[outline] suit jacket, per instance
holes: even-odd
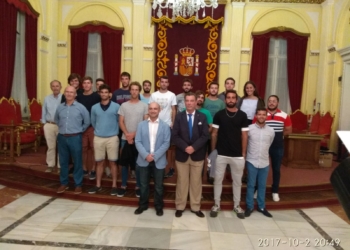
[[[167,163],[166,153],[170,145],[171,134],[169,125],[159,119],[159,124],[157,132],[154,153],[154,159],[156,168],[160,169],[164,169],[166,167]],[[150,154],[150,149],[149,126],[149,120],[145,120],[140,122],[137,129],[135,139],[135,145],[139,153],[138,155],[137,162],[138,166],[143,167],[147,167],[150,163],[146,161],[146,157]]]
[[[206,116],[202,113],[196,110],[193,122],[192,133],[192,139],[189,138],[189,131],[186,110],[181,112],[176,115],[172,131],[172,142],[176,145],[176,150],[175,159],[180,162],[186,162],[189,155],[193,161],[199,161],[204,160],[206,153],[206,146],[209,136],[209,130],[207,121]],[[188,146],[192,146],[196,152],[190,155],[184,151]]]

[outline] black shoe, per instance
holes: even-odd
[[[261,213],[267,217],[268,217],[272,218],[273,216],[264,208],[262,209],[258,208],[257,211]]]
[[[204,218],[206,216],[199,210],[200,211],[195,211],[191,210],[192,213],[197,214],[195,215],[201,218]]]
[[[126,188],[121,188],[117,190],[117,197],[124,197],[124,196],[126,192]]]
[[[102,190],[102,188],[100,187],[94,186],[96,187],[93,187],[90,189],[88,191],[89,194],[94,194]]]
[[[163,177],[168,178],[169,178],[173,176],[175,171],[174,172],[174,168],[171,168],[168,173]]]
[[[177,217],[181,217],[183,212],[185,211],[183,210],[176,210],[175,216]]]
[[[142,214],[143,212],[144,211],[145,211],[149,208],[144,208],[146,209],[139,207],[135,210],[134,214],[139,215],[137,214]]]
[[[245,217],[249,217],[254,210],[252,209],[247,208],[244,213]]]
[[[163,213],[163,209],[156,209],[156,215],[159,216],[163,216],[164,212]]]

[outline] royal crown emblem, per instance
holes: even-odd
[[[195,66],[195,76],[198,76],[199,74],[198,70],[199,66],[199,56],[198,54],[194,56],[193,56],[195,53],[195,49],[194,49],[187,46],[185,47],[180,49],[179,48],[180,58],[178,58],[178,54],[175,54],[175,58],[174,65],[175,66],[174,71],[174,75],[178,75],[178,68],[181,76],[190,76],[193,74],[194,68]]]

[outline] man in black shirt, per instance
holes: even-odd
[[[94,180],[96,177],[96,167],[93,156],[94,156],[93,152],[94,148],[93,144],[94,134],[94,128],[90,125],[83,134],[82,138],[83,156],[83,162],[84,176],[89,175],[90,180]],[[82,79],[83,83],[83,93],[77,95],[76,100],[84,106],[88,111],[91,117],[91,109],[93,105],[100,102],[100,97],[97,92],[93,92],[92,83],[92,77],[87,76]],[[87,166],[87,162],[93,162],[91,170],[89,174]],[[88,151],[89,147],[93,153],[89,154],[88,155]]]
[[[248,122],[247,115],[236,107],[237,98],[237,94],[235,90],[226,90],[225,97],[226,108],[217,112],[214,117],[213,124],[213,128],[211,136],[212,140],[212,149],[216,149],[218,154],[215,166],[214,189],[214,196],[215,204],[212,208],[210,216],[215,218],[220,210],[220,201],[222,190],[222,183],[225,173],[226,165],[230,165],[231,170],[231,174],[233,181],[232,185],[234,206],[234,211],[237,215],[238,218],[244,219],[244,212],[240,206],[242,178],[245,162],[248,134]]]

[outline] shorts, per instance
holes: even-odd
[[[94,152],[95,160],[96,162],[103,161],[105,158],[106,152],[107,154],[109,162],[110,161],[115,161],[118,159],[119,143],[119,139],[117,135],[116,136],[108,137],[99,137],[95,135],[94,138],[93,142],[94,146]]]

